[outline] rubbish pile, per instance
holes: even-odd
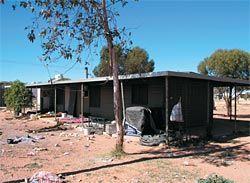
[[[162,131],[156,128],[155,122],[154,121],[152,117],[150,109],[145,107],[135,106],[137,107],[130,107],[126,109],[126,113],[125,134],[128,135],[132,135],[141,136],[140,139],[140,143],[141,145],[152,146],[158,145],[166,142],[166,134]]]
[[[48,112],[45,114],[43,114],[39,115],[39,118],[49,118],[57,116],[55,117],[61,117],[62,113],[60,112],[59,112],[55,114],[53,110],[52,112]]]
[[[32,183],[62,183],[64,182],[61,177],[57,176],[57,175],[50,172],[45,171],[41,171],[36,173],[30,178],[29,182]]]
[[[166,134],[158,134],[154,135],[143,135],[140,139],[140,143],[141,145],[150,146],[156,146],[162,143],[166,143]]]
[[[82,118],[78,117],[80,118],[72,117],[62,117],[58,119],[60,121],[58,122],[65,123],[77,123],[88,122],[88,118],[83,118],[83,121]]]
[[[41,139],[42,139],[46,138],[42,136],[33,137],[29,135],[20,137],[17,136],[13,138],[8,138],[7,141],[8,144],[17,144],[22,142],[23,143],[34,143]]]
[[[63,131],[68,129],[62,125],[64,124],[60,123],[55,124],[57,125],[42,128],[38,129],[30,129],[26,131],[29,133],[40,133],[44,132],[57,131]]]

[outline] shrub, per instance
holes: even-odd
[[[7,89],[4,94],[4,98],[7,108],[12,109],[15,113],[16,116],[23,108],[32,106],[32,92],[25,87],[24,83],[21,82],[17,80],[18,81],[14,81],[10,88]]]
[[[224,177],[213,174],[213,175],[208,176],[206,179],[200,179],[199,178],[198,183],[234,183],[233,181],[225,178]]]

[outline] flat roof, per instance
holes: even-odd
[[[162,71],[158,72],[154,72],[137,74],[121,75],[119,75],[119,79],[122,80],[138,79],[143,78],[167,77],[180,77],[185,78],[198,79],[212,81],[220,83],[234,84],[244,86],[250,86],[250,80],[246,80],[236,79],[225,77],[218,77],[202,75],[197,73],[191,72],[186,72],[166,71]],[[40,83],[26,84],[26,87],[36,87],[54,85],[71,84],[86,83],[95,82],[108,81],[112,81],[114,77],[107,76],[105,77],[100,77],[83,79],[71,80],[57,81]]]

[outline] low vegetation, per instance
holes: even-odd
[[[4,94],[4,99],[7,107],[15,112],[15,115],[18,115],[21,111],[23,108],[32,106],[32,92],[25,87],[24,83],[21,82],[17,80],[18,81],[14,81],[10,88],[7,89]]]
[[[209,176],[205,179],[200,179],[199,178],[198,183],[234,183],[233,181],[225,178],[221,176],[219,176],[215,174]]]

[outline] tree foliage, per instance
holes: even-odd
[[[216,51],[209,57],[204,59],[198,66],[198,71],[203,74],[208,75],[222,77],[228,77],[233,78],[244,79],[249,80],[250,72],[249,68],[250,64],[250,54],[247,52],[237,49],[228,50],[222,49],[220,49]]]
[[[124,49],[120,46],[116,46],[115,49],[116,56],[118,63],[119,74],[128,74],[141,73],[152,72],[154,69],[154,61],[151,59],[150,61],[148,54],[145,49],[144,49],[137,47],[133,48],[130,50]],[[101,57],[99,65],[94,68],[93,72],[95,76],[99,77],[103,76],[107,76],[110,74],[108,65],[110,59],[108,53],[108,49],[107,47],[103,47],[101,51]]]
[[[32,106],[32,92],[25,87],[24,83],[21,82],[17,80],[18,81],[14,81],[10,88],[7,89],[4,94],[4,99],[7,107],[14,110],[15,114],[18,114],[22,109],[23,108]]]
[[[212,54],[212,55],[204,59],[198,66],[198,71],[202,74],[213,76],[222,77],[236,78],[240,79],[249,80],[250,74],[250,53],[247,52],[242,50],[236,49],[228,50],[224,49],[220,49],[216,51]],[[227,115],[231,114],[230,113],[230,98],[229,96],[230,92],[230,88],[226,87],[218,87],[217,90],[220,94],[222,94],[224,101],[225,99],[227,110]],[[239,87],[238,87],[232,91],[237,92],[240,94],[243,89],[245,88]]]
[[[39,36],[42,43],[41,45],[43,52],[40,60],[52,62],[61,58],[68,60],[74,60],[81,63],[83,54],[94,47],[98,47],[98,43],[106,41],[110,56],[109,67],[113,76],[114,108],[115,119],[117,123],[117,138],[116,149],[121,150],[123,147],[123,126],[121,116],[121,99],[120,86],[118,76],[118,66],[116,58],[114,45],[118,43],[123,46],[126,45],[127,41],[126,37],[130,35],[130,32],[127,36],[125,27],[119,28],[116,20],[119,15],[118,11],[115,10],[120,6],[124,7],[128,2],[125,0],[112,0],[108,1],[104,0],[54,0],[53,1],[47,0],[26,0],[13,5],[13,10],[18,6],[29,10],[33,13],[34,18],[31,26],[25,27],[28,31],[27,37],[33,43]]]
[[[128,2],[125,0],[113,0],[109,1],[105,8],[106,8],[107,17],[109,22],[109,32],[106,32],[104,26],[104,17],[105,13],[103,10],[103,0],[80,0],[82,1],[72,0],[68,1],[62,0],[56,0],[52,1],[46,0],[28,0],[26,1],[21,1],[11,6],[14,10],[18,7],[25,8],[34,14],[34,18],[31,24],[24,29],[28,31],[27,38],[32,42],[39,38],[42,42],[43,53],[41,59],[43,61],[53,61],[56,59],[63,58],[69,60],[75,60],[81,63],[83,52],[90,48],[91,46],[98,47],[98,44],[105,39],[107,35],[111,37],[113,41],[117,41],[120,45],[124,46],[128,40],[124,39],[127,36],[125,27],[118,28],[116,18],[119,14],[115,9],[118,5],[125,6]]]
[[[109,60],[110,61],[109,51],[107,47],[103,47],[100,54],[100,63],[94,68],[93,72],[96,77],[99,77],[111,75],[110,74]],[[118,64],[118,70],[119,74],[123,74],[124,72],[124,63],[126,59],[126,51],[120,46],[116,45],[115,48],[115,53]]]
[[[150,61],[149,58],[148,53],[143,49],[138,47],[134,47],[130,52],[129,50],[126,61],[124,65],[124,67],[125,73],[130,74],[139,73],[143,73],[150,72],[154,70],[154,61],[151,59]]]

